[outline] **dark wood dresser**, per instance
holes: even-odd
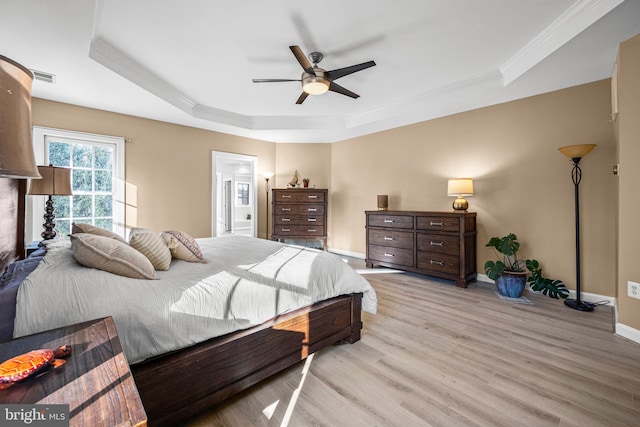
[[[322,241],[322,250],[326,250],[327,230],[327,211],[328,189],[288,188],[286,189],[272,189],[272,240],[284,241],[286,239],[310,239]]]
[[[476,213],[438,212],[396,211],[366,211],[367,247],[366,261],[367,267],[382,266],[434,276],[455,281],[457,286],[466,287],[468,282],[477,279],[476,262]]]

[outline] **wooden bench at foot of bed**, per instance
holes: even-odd
[[[362,294],[351,294],[330,299],[286,314],[258,326],[219,337],[183,350],[169,354],[131,366],[135,381],[151,426],[174,425],[212,407],[223,400],[296,363],[322,348],[341,342],[354,343],[360,339]]]

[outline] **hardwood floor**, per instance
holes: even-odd
[[[536,294],[526,294],[532,305],[505,302],[495,295],[492,284],[480,282],[472,284],[466,289],[457,288],[450,283],[405,273],[365,275],[378,294],[379,307],[376,315],[363,313],[364,327],[361,342],[329,348],[214,408],[184,425],[191,427],[226,426],[404,426],[640,426],[640,345],[613,334],[613,313],[611,307],[601,306],[590,314],[568,309],[562,302]]]

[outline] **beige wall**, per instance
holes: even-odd
[[[640,210],[638,186],[640,182],[640,170],[635,168],[640,156],[640,68],[640,34],[620,45],[618,60],[618,98],[619,114],[617,120],[617,132],[619,160],[620,165],[618,219],[619,223],[618,246],[619,253],[618,270],[618,294],[619,322],[640,331],[640,300],[627,297],[627,281],[640,282],[640,265],[638,241],[640,234],[640,222],[637,217]]]
[[[583,291],[612,296],[616,295],[615,276],[615,179],[611,173],[614,157],[613,131],[610,122],[610,84],[607,80],[421,123],[332,144],[275,144],[122,115],[35,99],[33,107],[34,124],[132,138],[126,149],[126,180],[138,188],[138,225],[156,229],[178,228],[197,236],[210,236],[211,212],[211,149],[259,156],[260,173],[273,170],[275,187],[284,187],[297,168],[301,178],[310,177],[312,186],[330,189],[329,247],[358,254],[365,252],[364,210],[376,209],[376,194],[390,194],[390,209],[451,210],[452,199],[446,196],[446,179],[452,177],[473,177],[477,194],[469,199],[471,210],[478,212],[478,270],[492,254],[483,246],[489,237],[515,232],[522,242],[521,256],[539,258],[547,274],[565,281],[570,288],[575,282],[573,194],[570,162],[556,150],[563,145],[594,143],[599,145],[582,163],[584,174],[581,186]],[[259,180],[259,236],[264,236],[265,212],[264,180]]]
[[[275,183],[278,188],[285,188],[297,169],[301,186],[303,178],[310,178],[309,186],[319,188],[329,188],[331,179],[331,144],[276,144],[276,179]]]
[[[492,237],[515,232],[521,241],[521,256],[538,258],[548,276],[561,279],[571,288],[575,288],[574,188],[571,179],[571,162],[556,149],[566,145],[594,143],[599,146],[581,162],[584,174],[581,186],[582,258],[582,291],[611,296],[615,294],[615,179],[611,172],[614,161],[613,131],[610,122],[610,80],[598,82],[408,126],[332,144],[331,185],[332,219],[330,223],[331,247],[360,254],[365,252],[365,210],[376,209],[376,194],[389,194],[390,209],[447,211],[451,209],[452,198],[446,196],[447,179],[453,177],[473,177],[476,195],[469,198],[470,210],[478,212],[478,271],[493,254],[483,245]]]
[[[126,165],[125,178],[129,187],[134,185],[137,189],[137,225],[155,230],[178,229],[198,237],[211,236],[212,150],[258,156],[259,175],[268,170],[275,171],[275,144],[251,139],[129,116],[53,102],[35,98],[33,102],[32,111],[34,125],[123,137],[131,139],[125,146]],[[265,218],[266,200],[263,180],[258,178],[258,218]],[[258,220],[258,236],[265,236],[266,222]]]

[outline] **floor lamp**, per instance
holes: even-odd
[[[266,194],[266,239],[269,240],[269,190],[270,192],[269,183],[270,178],[274,175],[270,172],[265,172],[263,175],[267,184],[265,184]]]
[[[575,231],[576,253],[576,299],[565,299],[564,304],[574,309],[582,311],[593,311],[595,305],[581,300],[580,263],[580,232],[579,209],[579,186],[582,176],[582,172],[579,164],[581,159],[597,146],[595,144],[582,144],[563,147],[558,149],[561,153],[570,158],[573,163],[572,178],[574,185],[575,211]]]

